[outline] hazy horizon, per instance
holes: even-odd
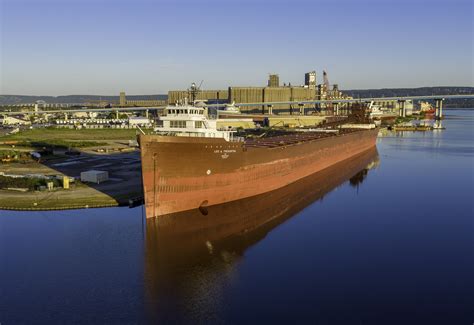
[[[78,94],[115,96],[124,91],[129,95],[164,94],[173,89],[185,89],[193,82],[204,80],[203,89],[219,89],[231,86],[264,86],[269,73],[279,73],[281,83],[303,84],[305,72],[316,70],[318,82],[322,82],[322,70],[328,71],[330,83],[339,83],[340,89],[354,90],[361,89],[440,87],[444,86],[473,87],[473,4],[470,0],[445,1],[432,0],[402,1],[382,0],[342,1],[207,1],[195,2],[187,1],[35,0],[1,0],[1,21],[0,28],[1,64],[0,95],[61,96]]]
[[[99,93],[95,94],[91,93],[85,94],[87,93],[79,93],[75,94],[75,93],[56,95],[44,94],[23,94],[15,93],[17,94],[9,93],[4,94],[0,93],[0,96],[21,96],[44,97],[50,97],[73,96],[101,96],[108,97],[112,96],[119,97],[119,93],[115,94],[104,94]],[[462,88],[469,87],[474,88],[474,86],[421,86],[419,87],[410,87],[388,88],[389,87],[378,88],[342,89],[340,90],[345,91],[364,91],[373,90],[396,89],[408,89],[431,88],[437,87],[442,88],[446,87],[457,88]],[[141,96],[168,95],[168,91],[162,93],[130,93],[126,92],[126,96]],[[185,90],[189,87],[183,86],[181,90]],[[258,86],[260,85],[248,85],[251,86]],[[208,89],[211,90],[219,90],[217,89]],[[169,89],[172,90],[178,90],[176,89]],[[226,89],[227,87],[222,88]],[[266,85],[261,85],[262,86]]]

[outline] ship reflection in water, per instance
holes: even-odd
[[[167,215],[147,220],[145,266],[145,287],[147,305],[152,321],[167,321],[192,320],[196,321],[217,320],[224,309],[222,296],[226,288],[237,275],[235,268],[247,249],[262,239],[273,229],[284,222],[346,181],[357,188],[363,182],[369,170],[378,164],[378,154],[375,147],[372,149],[280,189],[254,197],[203,209]]]

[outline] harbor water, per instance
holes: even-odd
[[[0,211],[0,324],[55,323],[249,323],[304,322],[330,324],[471,324],[474,319],[474,110],[446,110],[445,131],[387,133],[377,139],[377,150],[281,191],[242,202],[181,215],[158,222],[145,220],[143,208],[111,208],[45,212]]]

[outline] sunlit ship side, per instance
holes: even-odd
[[[246,139],[235,137],[233,131],[217,130],[215,121],[208,119],[204,108],[187,105],[166,107],[163,125],[156,129],[157,134],[140,136],[143,183],[147,218],[155,217],[187,210],[198,209],[205,213],[207,207],[250,197],[278,189],[369,149],[374,147],[378,130],[374,128],[342,129],[337,132],[296,132],[275,137]]]

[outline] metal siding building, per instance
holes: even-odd
[[[279,86],[279,76],[276,74],[270,74],[268,82],[269,86],[265,87],[228,87],[228,90],[205,90],[198,92],[197,99],[202,100],[226,100],[230,103],[255,103],[268,102],[291,101],[304,101],[319,100],[329,98],[333,99],[346,98],[346,96],[339,91],[337,85],[331,90],[327,89],[324,84],[320,85],[316,85],[316,72],[312,71],[305,74],[305,86]],[[183,101],[185,97],[191,98],[189,92],[185,90],[168,91],[168,103],[173,104],[179,101]],[[241,111],[247,113],[251,112],[268,113],[268,105],[253,105],[251,106],[245,106],[241,107]],[[289,105],[274,105],[273,112],[275,113],[279,110],[286,110],[290,109]],[[293,104],[291,108],[294,112],[298,111],[301,107],[297,104]],[[310,110],[315,108],[314,104],[307,104],[303,107]]]
[[[197,93],[196,98],[198,100],[228,100],[228,90],[202,90]],[[168,92],[168,103],[172,105],[178,102],[183,102],[186,97],[190,100],[191,96],[189,92],[185,90],[174,90]]]

